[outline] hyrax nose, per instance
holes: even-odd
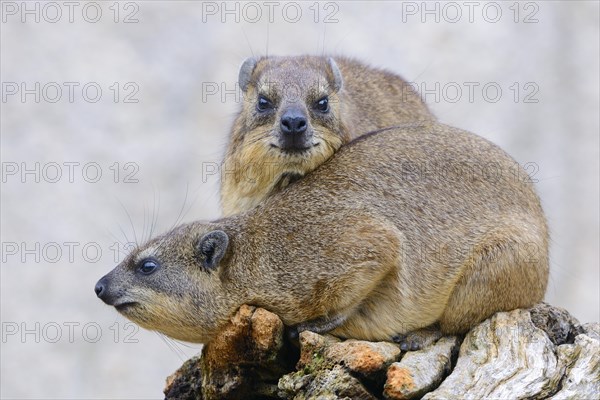
[[[103,300],[107,292],[106,287],[106,277],[102,277],[96,284],[94,289],[97,296],[99,298]]]
[[[307,120],[304,114],[300,110],[296,110],[292,109],[285,112],[281,118],[280,124],[282,133],[286,134],[297,135],[304,133],[307,129]]]

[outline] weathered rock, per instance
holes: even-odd
[[[540,303],[529,309],[531,320],[535,326],[545,331],[548,336],[554,345],[560,345],[566,343],[573,343],[576,336],[583,333],[583,329],[579,322],[564,309],[557,307],[553,307],[546,303]]]
[[[326,360],[332,363],[339,364],[343,366],[351,372],[357,374],[359,377],[373,381],[382,383],[385,376],[385,371],[392,363],[398,359],[401,353],[399,346],[389,342],[372,342],[353,340],[346,340],[346,341],[329,345],[325,350],[323,354]]]
[[[596,329],[592,331],[590,336],[583,334],[576,336],[574,344],[566,344],[558,347],[558,356],[560,361],[567,366],[567,371],[561,382],[561,388],[551,399],[572,399],[576,398],[587,399],[600,398],[600,342],[597,335],[595,339],[591,335],[600,331],[599,324],[596,323]]]
[[[409,352],[404,356],[400,362],[396,362],[391,365],[387,371],[387,378],[384,388],[383,394],[385,398],[394,400],[420,398],[425,394],[437,387],[440,383],[451,370],[452,360],[458,351],[459,341],[457,337],[444,337],[432,346],[419,351]]]
[[[341,340],[330,335],[321,335],[308,331],[300,332],[299,339],[301,349],[300,356],[297,366],[297,369],[303,369],[308,368],[314,362],[314,358],[318,356],[322,358],[322,353],[326,347],[334,343],[339,343]]]
[[[165,391],[167,399],[195,398],[204,399],[230,399],[277,398],[277,381],[283,374],[291,371],[298,358],[298,352],[284,340],[284,325],[277,316],[263,309],[243,305],[216,339],[203,347],[201,358],[191,366],[185,364],[169,379],[171,383]],[[184,397],[176,394],[189,392],[188,387],[195,387],[200,376],[201,388],[197,392],[196,397]],[[192,375],[191,370],[194,365],[196,369]]]
[[[330,336],[323,336],[306,331],[300,334],[301,354],[297,372],[284,376],[279,383],[282,396],[290,396],[295,399],[326,398],[348,398],[376,399],[366,386],[380,386],[383,382],[387,367],[399,357],[401,352],[397,345],[387,342],[372,342],[353,340],[340,341]]]
[[[591,338],[600,341],[600,323],[587,323],[583,325],[583,327],[584,333]]]
[[[202,356],[190,359],[175,373],[168,378],[165,393],[167,399],[342,399],[381,399],[514,398],[588,399],[599,398],[600,388],[600,323],[582,325],[565,310],[542,303],[530,309],[498,313],[469,332],[458,350],[459,338],[445,337],[430,347],[403,355],[395,343],[346,340],[304,331],[299,336],[300,350],[287,341],[283,324],[277,316],[259,308],[243,306],[217,338],[203,348]]]
[[[363,400],[375,400],[378,398],[371,394],[368,390],[361,382],[340,365],[334,365],[330,368],[324,368],[318,369],[307,375],[302,371],[286,375],[281,378],[279,382],[280,396],[285,399],[304,400],[314,399],[325,400],[350,399]]]
[[[166,399],[188,399],[201,400],[203,399],[201,390],[202,382],[200,360],[200,356],[196,356],[186,361],[175,373],[167,377],[164,393]]]
[[[582,330],[577,321],[560,310],[543,305],[535,310],[537,325],[532,321],[532,316],[529,311],[523,310],[499,313],[482,323],[467,334],[461,347],[457,363],[452,373],[441,385],[438,389],[426,395],[423,399],[435,399],[460,397],[465,398],[546,398],[557,391],[567,369],[566,358],[557,356],[557,349],[550,337],[557,342],[568,341],[571,332]],[[600,355],[598,348],[595,357]],[[548,329],[549,333],[539,327]]]

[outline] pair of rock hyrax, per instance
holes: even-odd
[[[388,127],[434,118],[415,90],[400,76],[384,70],[373,68],[352,59],[308,56],[289,57],[249,58],[243,64],[239,73],[239,85],[243,91],[245,100],[233,126],[222,170],[221,201],[224,216],[228,216],[254,207],[270,195],[319,166],[344,144],[364,133]]]
[[[427,116],[426,108],[416,101],[413,123],[369,133],[342,145],[362,132],[340,128],[348,119],[338,110],[337,129],[328,128],[311,114],[306,120],[312,127],[314,140],[308,158],[336,134],[340,139],[327,155],[297,173],[305,176],[290,185],[275,186],[265,194],[235,203],[229,210],[246,210],[211,222],[196,222],[180,226],[139,247],[97,283],[97,296],[134,322],[177,339],[193,342],[209,342],[243,303],[259,306],[278,314],[286,325],[355,339],[387,340],[396,335],[405,335],[435,324],[446,334],[462,333],[497,311],[533,306],[543,298],[548,278],[548,236],[545,218],[538,198],[524,171],[501,149],[476,135],[437,123]],[[259,110],[250,120],[242,114],[255,112],[246,106],[238,118],[227,157],[238,157],[237,152],[246,149],[257,157],[266,157],[267,151],[244,141],[244,133],[264,144],[274,144],[276,152],[285,153],[285,140],[272,127],[273,121],[284,121],[284,105],[273,98],[267,99],[274,113],[263,129],[270,139],[258,137]],[[248,81],[247,91],[260,82],[260,64],[242,67],[240,82]],[[337,73],[330,62],[326,87],[345,75],[342,66]],[[368,119],[371,109],[365,107],[364,101],[374,98],[367,93],[357,118]],[[261,93],[254,91],[259,105]],[[279,68],[284,80],[285,67]],[[295,77],[305,72],[289,73]]]

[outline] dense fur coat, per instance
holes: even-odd
[[[211,222],[191,222],[144,244],[99,282],[96,288],[99,297],[142,326],[182,340],[204,343],[212,339],[242,304],[258,305],[279,315],[286,325],[295,326],[317,321],[330,326],[332,333],[343,337],[370,340],[388,340],[392,335],[406,333],[438,322],[445,333],[461,333],[497,311],[529,307],[543,299],[548,279],[548,235],[545,217],[527,173],[496,145],[468,132],[432,122],[388,129],[361,137],[341,149],[322,166],[245,213]]]
[[[239,84],[244,93],[243,105],[233,125],[221,173],[221,202],[223,215],[227,216],[253,208],[270,195],[319,166],[344,144],[362,134],[379,129],[434,118],[418,94],[404,79],[393,73],[371,67],[352,59],[337,57],[298,56],[294,57],[272,57],[246,60],[240,70]],[[306,125],[299,127],[294,122]]]

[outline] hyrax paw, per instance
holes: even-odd
[[[424,346],[418,338],[408,337],[411,335],[396,335],[391,338],[394,342],[399,344],[402,351],[413,351],[420,350]]]
[[[401,334],[393,336],[392,339],[394,342],[399,344],[402,351],[413,351],[420,350],[433,344],[442,336],[441,332],[437,326],[432,326],[430,327],[413,331],[406,334]]]

